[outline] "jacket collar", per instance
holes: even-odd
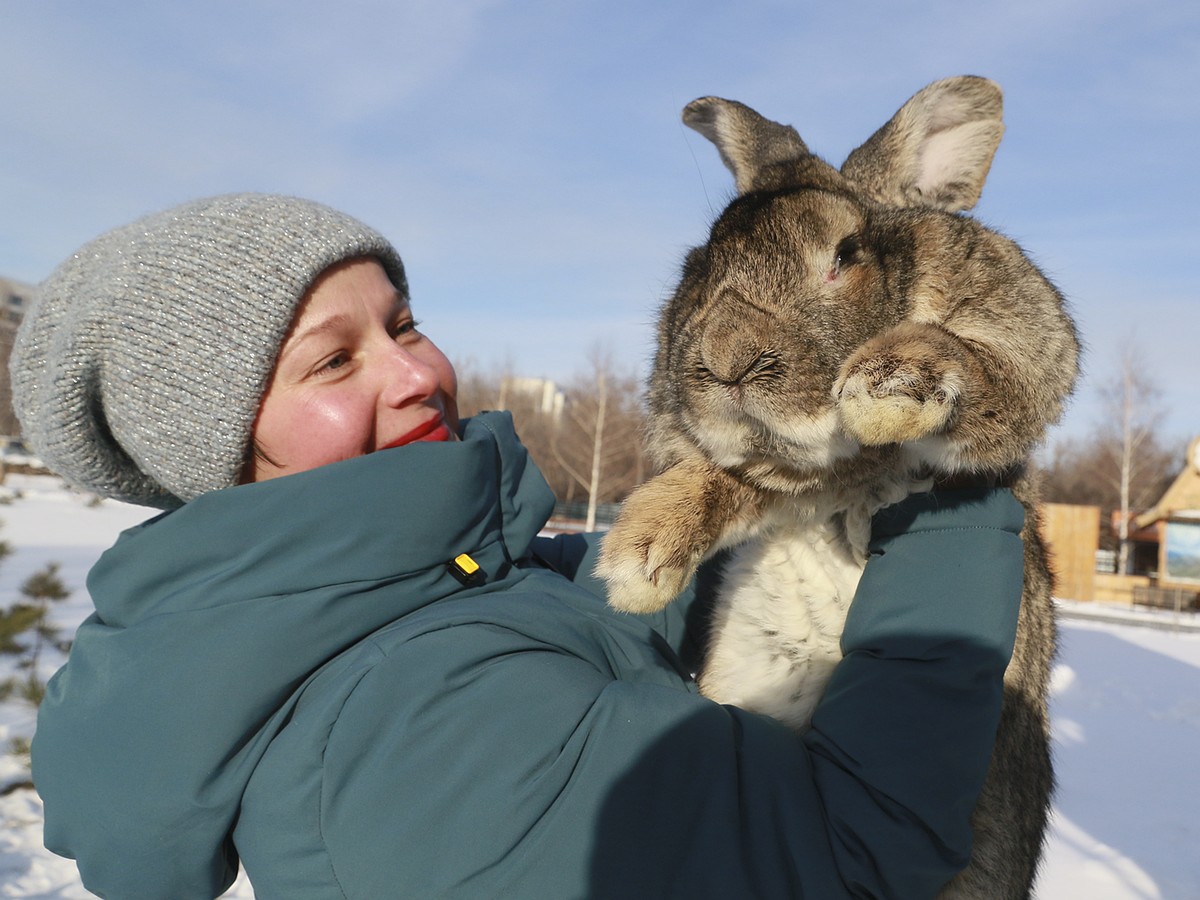
[[[122,628],[150,615],[188,611],[252,597],[289,595],[333,585],[412,579],[421,592],[412,602],[419,604],[461,589],[445,565],[463,552],[480,564],[484,581],[502,577],[514,561],[522,557],[552,510],[553,496],[515,435],[509,413],[485,413],[466,421],[460,442],[411,444],[260,483],[215,491],[126,532],[95,566],[88,582],[101,620]]]

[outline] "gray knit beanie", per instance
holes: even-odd
[[[258,407],[298,304],[315,278],[331,265],[358,256],[378,257],[397,289],[408,294],[403,265],[396,251],[381,235],[356,220],[317,203],[289,197],[235,193],[182,205],[109,232],[81,248],[39,286],[17,336],[10,363],[14,405],[27,441],[51,469],[71,483],[107,497],[169,510],[208,491],[237,484],[244,464]]]

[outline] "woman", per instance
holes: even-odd
[[[77,859],[85,885],[105,897],[213,898],[233,881],[240,857],[259,897],[929,897],[968,861],[969,815],[988,763],[1021,590],[1021,508],[1006,490],[984,488],[913,497],[876,518],[874,550],[843,638],[846,654],[807,735],[699,696],[691,679],[706,591],[697,585],[659,617],[643,620],[610,612],[591,573],[595,547],[589,537],[538,538],[554,499],[501,412],[458,423],[453,369],[412,319],[402,262],[387,240],[355,220],[303,199],[247,194],[212,198],[148,217],[89,243],[42,284],[12,357],[15,400],[27,438],[57,472],[90,491],[168,511],[125,533],[90,573],[95,608],[42,704],[33,754],[34,778],[45,802],[47,847]],[[943,589],[926,595],[932,570]]]

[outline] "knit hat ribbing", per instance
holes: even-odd
[[[198,201],[154,214],[100,236],[67,260],[39,286],[17,335],[10,362],[14,406],[27,441],[51,469],[74,484],[108,497],[169,510],[205,492],[238,483],[259,404],[297,307],[314,279],[332,264],[359,256],[378,257],[397,289],[408,294],[403,265],[396,251],[379,233],[348,216],[311,201],[265,194],[233,194]]]

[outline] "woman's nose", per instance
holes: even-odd
[[[385,403],[392,406],[399,406],[415,398],[423,399],[433,395],[437,389],[438,380],[436,370],[415,351],[392,342],[390,347],[385,351],[381,366],[381,377],[383,381],[381,396]]]

